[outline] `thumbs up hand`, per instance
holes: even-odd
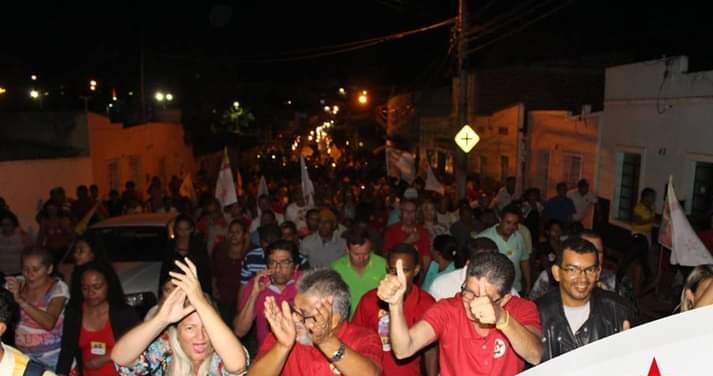
[[[402,260],[396,260],[396,275],[391,274],[387,274],[380,283],[377,290],[377,294],[380,299],[392,305],[402,304],[404,295],[407,287],[407,281],[404,273]]]
[[[490,297],[487,294],[485,286],[485,278],[481,278],[479,281],[479,292],[478,296],[472,298],[468,305],[473,318],[477,320],[480,324],[489,325],[497,324],[503,313],[503,309],[500,305],[492,301]]]

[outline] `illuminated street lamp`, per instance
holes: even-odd
[[[368,99],[367,92],[365,89],[359,96],[358,98],[358,102],[362,105],[366,105],[368,103]]]
[[[37,76],[33,74],[32,76],[31,74],[31,79],[32,81],[36,81],[37,80]]]
[[[6,93],[7,92],[5,88],[4,87],[0,87],[0,95],[2,95]]]
[[[39,91],[33,89],[33,90],[30,91],[30,97],[33,99],[38,99],[40,94]]]
[[[234,101],[233,104],[232,104],[235,109],[238,109],[240,107],[240,103],[238,101]]]
[[[173,95],[170,93],[169,93],[165,95],[165,99],[170,102],[171,101],[174,99]]]
[[[345,89],[340,87],[338,91],[340,95],[346,95],[346,91]]]
[[[159,102],[163,102],[165,98],[165,94],[159,91],[160,92],[156,92],[154,98]]]

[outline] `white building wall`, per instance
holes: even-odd
[[[671,174],[679,200],[686,200],[686,209],[690,211],[690,200],[693,188],[693,177],[696,161],[713,161],[713,71],[692,73],[687,73],[687,57],[678,57],[609,68],[606,72],[605,101],[601,122],[598,185],[599,195],[610,200],[610,220],[615,217],[619,203],[617,199],[621,170],[620,155],[624,152],[641,153],[641,167],[639,179],[639,191],[648,186],[658,191],[656,209],[661,212],[665,185]]]

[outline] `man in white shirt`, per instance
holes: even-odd
[[[505,207],[511,204],[515,198],[516,182],[515,177],[511,176],[506,178],[505,184],[497,193],[490,205],[490,208],[496,208],[499,214]]]
[[[287,207],[285,211],[285,219],[294,223],[296,227],[298,232],[304,231],[307,229],[306,218],[306,213],[311,207],[307,206],[306,202],[301,189],[298,189],[292,192],[292,202]]]
[[[461,290],[461,286],[466,277],[468,261],[463,267],[437,277],[431,285],[428,292],[436,301],[452,297],[456,295]],[[469,261],[475,254],[486,252],[498,252],[498,248],[495,242],[490,239],[483,237],[472,238],[467,240],[465,248],[466,253]]]
[[[583,224],[585,228],[591,228],[592,220],[591,210],[590,209],[596,205],[598,201],[596,194],[595,194],[589,190],[589,182],[585,179],[581,179],[578,183],[576,189],[571,190],[567,193],[567,197],[571,199],[574,204],[576,211],[572,218],[573,222],[579,222]]]
[[[266,195],[261,195],[258,199],[258,211],[259,215],[255,217],[251,223],[249,228],[249,232],[255,232],[261,224],[261,218],[262,212],[267,211],[273,212],[276,221],[278,225],[284,221],[284,217],[282,214],[274,212],[272,206],[270,197]]]

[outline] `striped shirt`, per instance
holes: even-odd
[[[266,269],[266,262],[263,248],[255,248],[247,253],[243,261],[243,264],[240,275],[240,281],[242,285],[246,284],[259,272]],[[298,256],[301,271],[307,269],[307,259],[301,255]]]

